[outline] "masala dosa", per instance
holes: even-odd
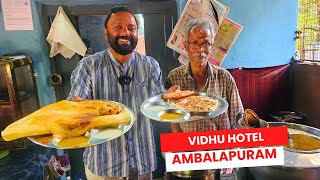
[[[125,125],[130,124],[131,114],[126,109],[121,107],[119,104],[100,100],[85,100],[78,102],[63,100],[43,107],[29,115],[21,119],[16,121],[5,128],[1,133],[3,140],[10,141],[25,137],[49,134],[53,134],[53,136],[62,139],[84,135],[88,131],[95,127],[116,127],[120,125]]]

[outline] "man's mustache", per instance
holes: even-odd
[[[203,52],[199,53],[195,53],[191,56],[194,57],[199,57],[199,56],[203,57],[207,57],[207,55]]]
[[[119,39],[124,39],[128,40],[132,43],[133,42],[133,38],[130,36],[116,36],[115,39],[116,43]]]

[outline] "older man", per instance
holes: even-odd
[[[208,55],[212,52],[214,40],[214,29],[212,23],[206,19],[195,19],[188,22],[185,31],[185,40],[184,45],[188,54],[189,60],[189,64],[181,66],[172,70],[169,74],[166,80],[166,87],[170,87],[175,85],[179,86],[181,90],[194,90],[199,92],[203,92],[219,96],[226,99],[229,104],[229,109],[217,117],[211,119],[200,121],[188,122],[176,124],[174,123],[170,124],[170,128],[172,132],[188,132],[199,131],[214,130],[231,129],[236,128],[236,115],[241,112],[243,112],[243,108],[236,84],[229,72],[208,62]]]

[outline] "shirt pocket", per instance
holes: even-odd
[[[143,87],[148,85],[148,79],[145,77],[140,77],[142,78],[138,77],[134,77],[133,82],[132,83],[134,87]]]
[[[143,80],[133,81],[132,84],[134,88],[138,88],[143,87],[148,85],[148,80],[147,79]]]

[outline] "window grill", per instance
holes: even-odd
[[[298,26],[298,30],[296,31],[297,45],[297,49],[301,56],[301,60],[320,61],[320,1],[318,0],[299,0]]]

